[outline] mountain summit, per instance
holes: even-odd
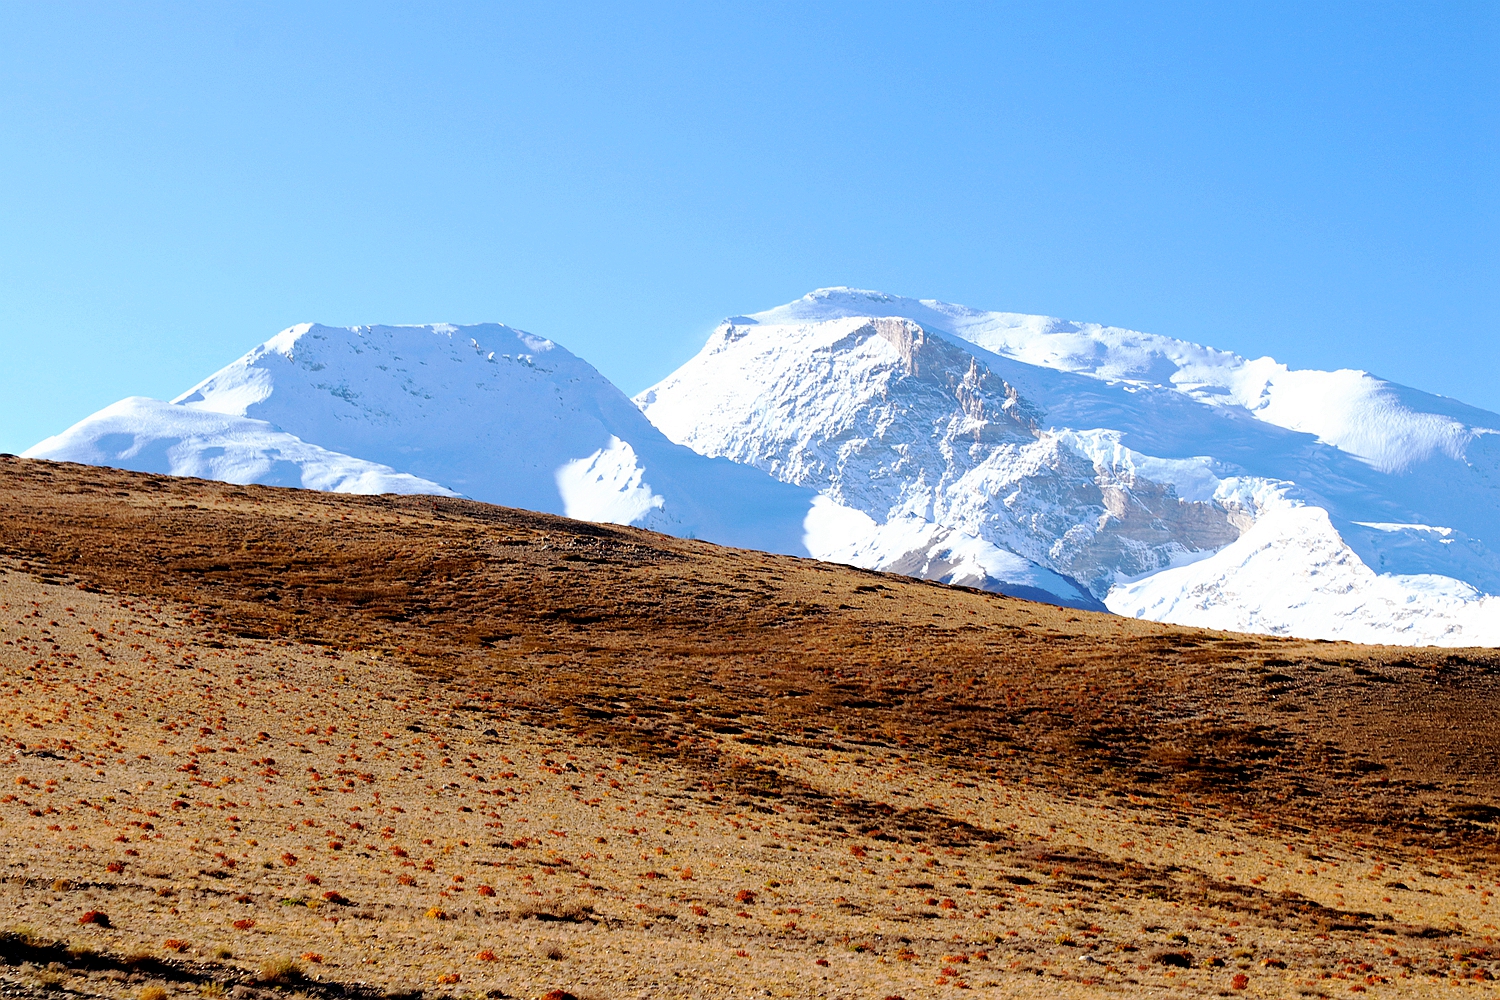
[[[618,389],[586,362],[548,340],[499,324],[335,327],[305,324],[288,328],[168,403],[138,398],[123,400],[28,450],[25,456],[232,481],[350,492],[439,493],[591,520],[627,524],[739,546],[806,555],[803,526],[815,494],[722,459],[707,459],[667,440]]]
[[[667,436],[708,456],[724,456],[820,493],[871,518],[870,530],[849,535],[844,560],[931,575],[935,564],[999,590],[1007,580],[1006,555],[1075,582],[1119,614],[1210,627],[1393,643],[1500,644],[1500,559],[1486,544],[1500,534],[1500,416],[1355,371],[1291,371],[1284,365],[1139,332],[832,287],[772,310],[723,322],[697,356],[635,400]]]

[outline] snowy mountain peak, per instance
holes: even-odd
[[[814,495],[728,462],[712,461],[668,441],[620,391],[588,364],[551,341],[501,324],[337,327],[303,323],[284,330],[167,404],[146,399],[117,404],[27,451],[29,456],[107,464],[146,471],[359,492],[440,492],[582,518],[625,523],[733,544],[805,555],[804,526]]]
[[[308,323],[289,327],[172,401],[195,408],[239,415],[262,414],[274,393],[278,401],[269,408],[279,413],[311,404],[343,421],[358,413],[362,419],[380,421],[396,416],[390,402],[406,394],[405,407],[435,411],[451,398],[462,406],[514,377],[516,365],[535,371],[538,356],[546,359],[541,371],[608,384],[593,368],[552,342],[500,324],[460,327],[451,325],[331,327]],[[428,405],[429,400],[442,398],[438,408]]]
[[[1487,545],[1500,531],[1500,416],[1354,371],[1302,371],[1181,340],[1090,323],[991,311],[852,288],[826,288],[777,308],[725,321],[699,355],[636,400],[670,438],[708,455],[725,456],[812,489],[870,517],[872,527],[846,550],[852,562],[891,567],[923,563],[902,547],[916,538],[969,538],[994,548],[981,559],[927,559],[997,588],[1040,570],[1079,587],[1123,613],[1260,630],[1402,642],[1500,642],[1500,558]],[[1314,536],[1328,557],[1307,568],[1311,583],[1275,579],[1295,569],[1289,557]],[[1296,508],[1317,509],[1322,519],[1268,514]],[[1188,600],[1171,580],[1194,581]],[[1291,604],[1281,596],[1298,592],[1313,595]],[[1021,558],[1025,571],[994,553]]]
[[[1100,324],[1068,321],[1048,316],[979,310],[934,300],[917,300],[870,290],[836,287],[817,290],[792,303],[736,320],[778,326],[819,323],[859,316],[904,317],[999,355],[1029,365],[1132,386],[1172,389],[1201,404],[1234,408],[1272,425],[1309,434],[1386,472],[1400,472],[1438,456],[1465,463],[1469,447],[1500,420],[1495,414],[1452,400],[1396,384],[1361,370],[1295,370],[1268,357],[1251,359],[1188,341]]]

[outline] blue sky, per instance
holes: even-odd
[[[1489,3],[750,4],[732,5],[408,4],[89,4],[0,5],[0,450],[18,451],[125,394],[170,397],[284,327],[306,319],[336,324],[500,320],[558,340],[633,393],[690,357],[719,318],[778,304],[834,283],[1133,327],[1309,367],[1355,367],[1500,411],[1500,5]]]

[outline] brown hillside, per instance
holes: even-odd
[[[7,879],[0,887],[0,987],[122,996],[143,990],[533,996],[558,987],[585,996],[939,996],[961,986],[996,995],[1413,995],[1456,986],[1493,991],[1500,823],[1500,652],[1373,647],[1207,632],[1089,614],[841,567],[449,499],[339,496],[158,477],[0,458],[0,833]]]

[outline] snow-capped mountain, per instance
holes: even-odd
[[[26,451],[25,456],[106,465],[142,471],[357,493],[425,493],[455,495],[583,519],[626,524],[751,548],[807,555],[804,524],[817,496],[724,459],[708,459],[667,440],[618,389],[588,364],[550,341],[502,325],[336,328],[304,323],[284,331],[168,403],[139,397],[120,401]]]
[[[1073,583],[1120,614],[1213,627],[1377,642],[1500,645],[1500,557],[1488,547],[1500,534],[1500,416],[1354,371],[1290,371],[1284,365],[1127,330],[837,288],[820,290],[781,308],[725,321],[693,360],[636,399],[646,415],[674,441],[764,470],[784,482],[813,488],[839,505],[822,509],[821,547],[846,561],[1004,589],[1033,587],[1073,599]]]
[[[288,329],[170,402],[129,397],[28,450],[28,456],[201,477],[348,492],[448,494],[779,552],[801,554],[1128,615],[1203,626],[1377,642],[1500,645],[1500,557],[1488,547],[1500,533],[1500,416],[1353,371],[1300,371],[1150,334],[846,289],[824,289],[778,309],[725,321],[696,358],[632,402],[588,364],[551,342],[502,325],[336,328],[307,324]]]

